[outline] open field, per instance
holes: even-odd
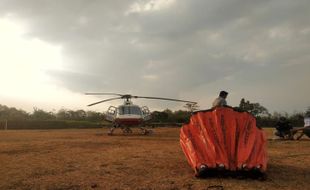
[[[262,181],[250,179],[221,178],[198,179],[193,176],[193,172],[187,163],[179,145],[179,128],[155,128],[153,136],[140,136],[136,135],[126,136],[106,136],[106,130],[100,129],[77,129],[55,130],[16,130],[0,131],[0,189],[46,189],[50,190],[71,189],[171,189],[206,189],[211,185],[222,185],[225,189],[305,189],[309,188],[310,176],[310,140],[305,138],[299,141],[268,141],[269,164],[266,181]],[[270,129],[266,129],[269,135],[271,133]]]

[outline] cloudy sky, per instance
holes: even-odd
[[[63,107],[73,109],[88,109],[86,105],[105,97],[92,97],[83,95],[84,92],[114,92],[148,96],[157,96],[186,99],[199,102],[201,108],[209,108],[221,89],[230,92],[227,103],[236,107],[242,97],[254,102],[258,102],[272,111],[304,111],[310,104],[310,0],[304,0],[189,0],[0,0],[0,103],[30,111],[35,107],[51,110]],[[178,109],[182,108],[182,104],[173,104],[165,102],[139,100],[135,103],[148,105],[152,110],[165,108]],[[105,110],[109,104],[103,104],[91,108],[100,111]],[[118,104],[122,101],[116,101],[111,104]]]

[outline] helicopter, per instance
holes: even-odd
[[[139,96],[129,94],[109,93],[85,93],[85,95],[111,95],[116,97],[106,99],[87,105],[89,106],[93,106],[101,103],[115,100],[124,99],[124,104],[117,106],[110,106],[104,115],[104,119],[113,124],[108,133],[108,135],[113,135],[113,133],[116,128],[120,128],[124,134],[128,134],[132,133],[131,127],[138,126],[144,136],[152,133],[152,130],[146,128],[147,122],[151,120],[151,112],[147,106],[139,106],[132,103],[131,99],[138,99],[136,98],[145,99],[149,99],[162,100],[180,102],[187,103],[187,105],[196,105],[197,102],[190,101],[177,99],[157,97]]]

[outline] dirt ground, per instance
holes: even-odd
[[[299,141],[290,141],[268,140],[268,148],[269,160],[266,181],[225,177],[202,179],[195,178],[192,171],[187,162],[179,145],[179,128],[156,128],[153,135],[149,136],[132,135],[128,136],[119,135],[111,136],[106,135],[107,130],[101,129],[55,130],[16,130],[0,131],[0,190],[15,189],[46,189],[50,190],[73,189],[149,189],[168,189],[172,190],[183,189],[207,189],[212,185],[221,185],[225,189],[269,189],[309,189],[310,173],[310,140],[305,138]],[[272,131],[267,131],[269,135]]]

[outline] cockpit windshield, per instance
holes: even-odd
[[[141,111],[140,107],[136,106],[120,106],[118,110],[118,113],[121,115],[127,114],[140,115],[142,114]]]

